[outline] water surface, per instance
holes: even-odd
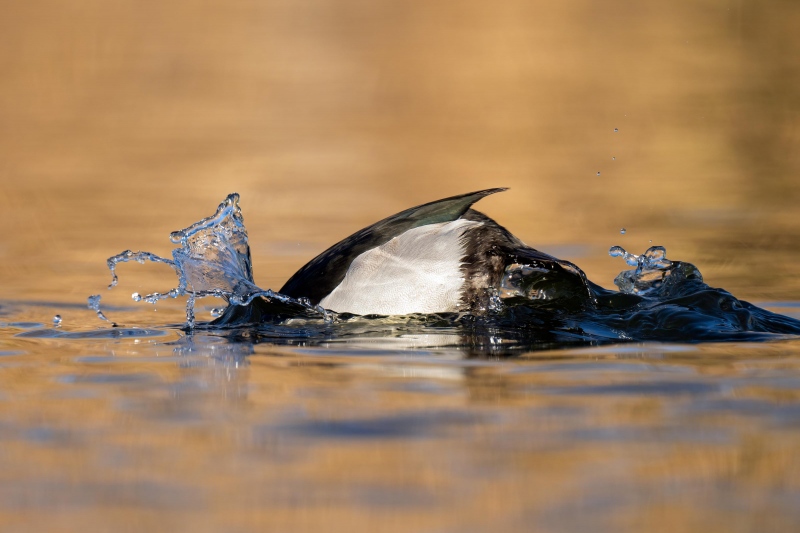
[[[277,343],[244,336],[233,338],[161,328],[117,333],[108,328],[86,328],[96,324],[87,315],[82,334],[58,335],[47,325],[7,321],[2,327],[0,386],[4,524],[21,530],[94,528],[103,523],[123,532],[170,524],[205,531],[261,528],[298,530],[349,529],[476,531],[499,528],[510,530],[686,530],[782,531],[797,523],[800,485],[795,451],[800,443],[800,341],[685,345],[640,343],[579,349],[541,350],[510,358],[468,355],[445,333],[323,341]],[[3,306],[7,317],[25,318],[64,307]]]

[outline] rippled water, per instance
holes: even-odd
[[[538,341],[512,332],[529,316],[511,315],[465,324],[446,316],[375,320],[353,317],[238,328],[204,327],[225,305],[218,297],[195,300],[195,329],[186,329],[186,295],[147,303],[147,296],[177,288],[172,268],[162,263],[118,264],[119,284],[110,291],[106,258],[124,249],[146,250],[172,261],[169,233],[207,215],[231,190],[241,192],[256,287],[276,290],[303,264],[348,234],[409,206],[473,190],[510,187],[476,206],[530,245],[579,266],[590,280],[616,294],[626,256],[608,257],[612,245],[637,255],[654,245],[666,248],[670,262],[694,265],[713,296],[705,304],[744,301],[793,320],[800,319],[798,105],[800,3],[791,0],[550,2],[534,0],[439,2],[374,0],[109,2],[35,0],[6,4],[0,23],[0,411],[0,531],[531,531],[776,532],[795,531],[800,518],[800,343],[791,336],[744,332],[745,340],[690,342],[701,331],[677,327],[672,337],[609,338],[608,321],[590,329],[587,315],[571,317],[583,333],[567,340],[568,323],[551,324],[561,335]],[[662,274],[621,278],[619,284],[636,293]],[[611,329],[643,332],[644,326],[628,321]],[[93,294],[108,323],[86,305]]]
[[[54,328],[31,319],[57,312],[76,314],[62,305],[3,304],[1,356],[2,514],[5,526],[24,530],[93,528],[108,523],[121,532],[168,525],[204,531],[259,528],[301,530],[350,529],[475,531],[480,530],[675,530],[786,531],[800,520],[797,449],[800,444],[800,341],[684,345],[646,343],[529,352],[510,359],[464,352],[457,333],[406,331],[403,323],[390,338],[383,330],[342,339],[184,333],[176,328],[96,328]]]

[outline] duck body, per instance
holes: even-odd
[[[479,199],[507,189],[495,188],[456,196],[417,206],[395,214],[357,232],[327,249],[298,270],[278,292],[295,299],[305,299],[330,311],[360,315],[398,315],[464,312],[481,315],[488,309],[492,298],[520,296],[538,298],[553,296],[553,287],[567,287],[570,293],[586,293],[586,280],[581,271],[573,265],[527,246],[495,221],[470,207]],[[255,300],[247,306],[230,305],[223,315],[214,321],[214,325],[254,323],[281,319],[285,316],[275,301]],[[525,269],[526,274],[521,287],[518,278],[516,285],[508,287],[509,269]]]
[[[363,229],[326,250],[297,271],[278,292],[295,298],[304,297],[329,310],[363,315],[376,314],[382,315],[474,311],[485,307],[491,294],[500,284],[508,266],[522,262],[542,271],[561,270],[564,262],[527,246],[492,219],[472,209],[471,205],[488,195],[506,190],[501,188],[484,190],[444,199],[412,208],[387,218]]]

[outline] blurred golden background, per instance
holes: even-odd
[[[446,196],[499,185],[512,188],[477,205],[531,245],[579,263],[591,278],[606,286],[624,265],[604,254],[615,243],[640,254],[650,243],[666,245],[670,256],[697,263],[709,282],[758,298],[800,297],[796,268],[788,261],[800,236],[795,206],[800,196],[798,144],[800,137],[800,3],[788,0],[620,1],[369,1],[357,0],[156,2],[89,0],[63,1],[4,2],[0,28],[0,224],[0,268],[5,296],[76,297],[106,282],[104,259],[127,247],[169,253],[168,233],[209,214],[228,192],[239,191],[251,239],[257,283],[275,289],[309,258],[350,233],[398,210]]]
[[[401,348],[365,337],[319,349],[292,349],[164,328],[166,337],[25,338],[17,335],[64,313],[64,330],[110,331],[82,305],[89,294],[103,292],[103,303],[121,301],[156,324],[183,322],[183,301],[134,307],[128,288],[107,292],[106,258],[127,248],[169,255],[169,233],[212,213],[228,192],[240,192],[259,286],[276,289],[309,258],[360,228],[410,206],[477,189],[510,186],[477,206],[532,246],[573,261],[605,287],[625,265],[605,252],[614,244],[639,254],[652,244],[666,245],[670,257],[695,262],[709,282],[746,299],[800,301],[800,178],[800,3],[796,0],[561,1],[215,0],[0,0],[0,314],[6,335],[0,339],[0,528],[21,531],[264,531],[788,531],[798,524],[800,395],[797,342],[621,346],[533,353],[510,361],[473,361],[412,334]],[[173,280],[163,267],[121,266],[122,284],[142,278],[140,292],[169,289]],[[55,301],[50,306],[7,306],[14,299]]]

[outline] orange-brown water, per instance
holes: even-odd
[[[42,339],[15,336],[62,315],[64,331],[105,328],[85,306],[86,295],[99,293],[126,322],[160,326],[181,321],[181,304],[132,305],[129,293],[174,283],[164,268],[126,266],[119,290],[107,293],[106,258],[128,247],[168,254],[168,233],[209,214],[228,192],[240,192],[259,286],[277,288],[305,261],[346,235],[400,209],[446,196],[499,185],[512,188],[477,205],[531,245],[579,264],[591,279],[607,286],[623,265],[605,254],[614,243],[640,254],[652,241],[700,268],[708,284],[797,317],[800,106],[796,95],[800,74],[800,4],[789,1],[616,2],[376,2],[314,0],[306,2],[21,2],[5,5],[0,20],[0,323],[0,526],[9,530],[42,531],[180,529],[203,531],[282,530],[788,531],[799,522],[800,344],[642,345],[532,353],[515,360],[469,359],[446,338],[356,339],[303,348],[232,342],[165,329],[167,336],[135,339]]]

